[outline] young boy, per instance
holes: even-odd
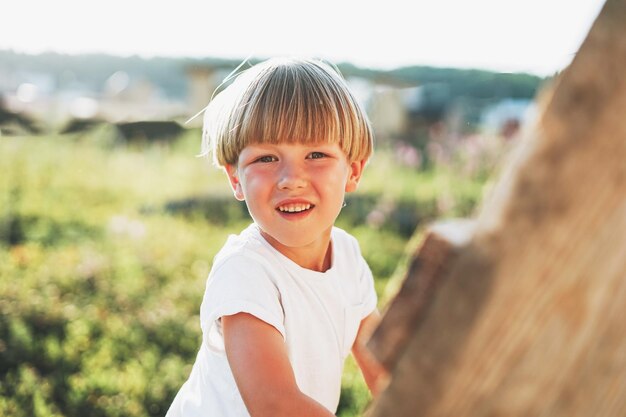
[[[352,351],[373,394],[384,371],[368,354],[363,344],[379,318],[372,275],[354,238],[333,225],[343,206],[345,193],[356,189],[372,149],[372,133],[367,117],[350,92],[343,78],[330,66],[315,60],[291,59],[272,59],[246,70],[210,103],[205,115],[203,149],[212,153],[215,162],[225,169],[236,198],[246,203],[254,223],[237,236],[231,236],[215,258],[201,307],[202,343],[190,376],[171,405],[166,417],[290,416],[332,416],[338,405],[344,360]]]

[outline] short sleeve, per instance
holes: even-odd
[[[360,318],[364,318],[374,311],[377,305],[377,295],[375,289],[373,275],[369,266],[361,254],[359,249],[358,263],[359,261],[359,290],[361,301],[361,305],[364,307]]]
[[[344,237],[346,251],[344,252],[349,259],[350,270],[355,271],[354,279],[355,277],[356,290],[358,294],[358,300],[352,300],[357,302],[360,307],[360,319],[364,318],[374,311],[377,306],[378,299],[375,288],[373,275],[370,268],[361,252],[358,240],[353,236],[344,231],[340,231],[343,233],[337,235]]]
[[[201,324],[204,335],[204,340],[210,349],[224,351],[223,339],[221,327],[221,317],[241,313],[248,313],[273,326],[285,339],[284,314],[280,299],[280,294],[270,275],[268,267],[260,260],[241,255],[243,256],[233,256],[220,262],[211,273],[208,280],[201,308]]]

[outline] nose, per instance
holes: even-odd
[[[300,164],[291,162],[284,162],[281,167],[278,180],[277,185],[279,189],[293,189],[304,188],[308,181],[306,171]]]

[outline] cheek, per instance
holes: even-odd
[[[312,169],[310,173],[314,178],[321,177],[332,178],[338,181],[339,179],[344,180],[348,177],[348,168],[343,164],[336,162],[336,163],[324,165],[320,165]]]
[[[342,167],[335,167],[335,169],[326,171],[322,174],[321,172],[320,175],[324,175],[328,181],[332,182],[333,185],[337,186],[339,185],[344,186],[349,176],[348,170]]]
[[[246,194],[259,194],[271,189],[272,184],[272,180],[271,175],[263,170],[250,170],[245,172],[242,178],[242,186]]]
[[[315,177],[318,185],[324,192],[327,197],[335,198],[338,200],[343,200],[346,189],[347,179],[348,177],[346,172],[342,170],[337,170],[330,172],[326,172]]]

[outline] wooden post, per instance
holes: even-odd
[[[446,244],[445,236],[438,241],[447,249],[434,260],[421,251],[415,258],[427,259],[410,268],[405,284],[368,345],[392,373],[391,383],[368,411],[369,417],[470,416],[620,417],[626,415],[626,191],[626,0],[608,0],[570,67],[559,76],[534,129],[529,133],[479,214],[471,237],[459,245]],[[410,295],[427,294],[427,299],[415,303]],[[431,263],[441,265],[429,272],[423,268]]]

